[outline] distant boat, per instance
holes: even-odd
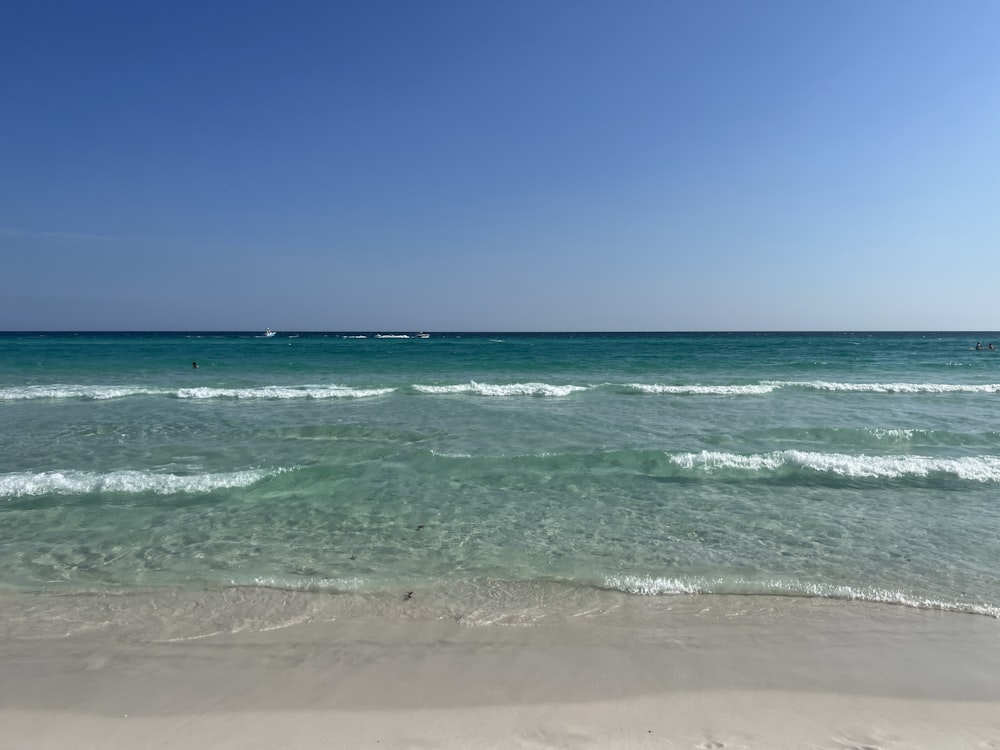
[[[416,338],[425,339],[430,338],[430,333],[421,332],[416,334]]]
[[[270,329],[271,328],[266,328],[265,332],[263,333],[263,337],[272,337],[276,335],[276,332]]]

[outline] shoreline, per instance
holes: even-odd
[[[331,619],[169,641],[82,632],[68,637],[6,637],[0,641],[0,748],[194,747],[551,748],[609,747],[894,748],[1000,747],[1000,621],[986,617],[865,603],[754,597],[702,597],[624,597],[614,609],[571,614],[530,624],[468,624],[440,618],[340,614]]]
[[[688,592],[645,594],[629,590],[557,581],[515,582],[481,578],[449,585],[429,585],[410,591],[325,590],[262,585],[235,585],[219,588],[154,587],[99,591],[0,591],[0,639],[61,639],[77,636],[98,636],[126,642],[173,642],[352,619],[452,621],[464,626],[548,626],[583,621],[643,623],[650,627],[683,627],[682,623],[722,616],[728,619],[799,617],[845,617],[913,623],[913,617],[943,615],[982,617],[1000,624],[996,606],[981,604],[956,605],[904,597],[858,597],[759,592],[720,593]]]

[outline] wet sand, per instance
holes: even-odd
[[[271,629],[156,641],[99,630],[60,637],[30,637],[25,626],[0,641],[0,748],[878,748],[1000,748],[1000,622],[987,617],[845,602],[704,596],[623,599],[621,606],[596,615],[580,612],[530,625],[496,624],[470,626],[443,618],[350,616]]]

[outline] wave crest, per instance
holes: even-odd
[[[699,453],[686,453],[669,456],[672,463],[685,469],[717,470],[775,471],[785,467],[804,469],[850,477],[867,478],[897,478],[907,476],[925,477],[934,474],[950,474],[964,480],[987,482],[1000,481],[1000,456],[975,456],[955,458],[938,458],[922,456],[879,456],[808,452],[795,450],[776,451],[771,453],[746,455],[703,450]]]
[[[386,395],[397,391],[396,387],[354,387],[339,385],[275,385],[237,388],[208,386],[173,388],[125,385],[51,384],[0,388],[0,402],[39,399],[65,399],[106,400],[135,396],[171,396],[182,399],[305,399],[360,398]],[[912,394],[1000,393],[1000,383],[974,384],[932,383],[860,383],[825,381],[762,381],[748,384],[717,384],[605,383],[603,387],[641,395],[712,396],[745,396],[766,395],[785,388],[837,393]],[[418,393],[435,394],[471,394],[485,396],[544,396],[561,397],[600,386],[562,385],[536,382],[493,384],[472,382],[444,385],[413,384],[412,389]]]
[[[816,390],[836,392],[862,392],[886,394],[891,393],[921,394],[926,393],[938,394],[949,393],[995,393],[1000,392],[1000,384],[959,384],[937,383],[854,383],[819,381],[790,381],[769,383],[776,386],[785,386]]]
[[[53,494],[85,494],[98,492],[119,493],[151,492],[158,495],[207,493],[220,489],[236,488],[249,486],[269,477],[284,473],[287,469],[264,470],[263,468],[231,472],[184,475],[128,470],[105,473],[81,471],[56,471],[36,473],[25,472],[0,475],[0,497],[12,498]]]
[[[175,396],[184,399],[210,399],[219,398],[242,399],[315,399],[346,398],[364,398],[385,395],[394,392],[396,388],[354,388],[346,386],[332,385],[328,386],[271,386],[248,388],[223,388],[203,387],[178,389]]]
[[[588,390],[586,387],[573,385],[558,385],[538,383],[488,384],[472,381],[468,383],[449,385],[413,385],[414,390],[420,393],[433,394],[470,394],[495,397],[510,396],[533,396],[564,397],[576,392]]]
[[[304,399],[361,398],[386,395],[395,391],[393,387],[375,388],[356,388],[347,386],[333,385],[269,386],[241,388],[203,387],[172,389],[137,386],[79,385],[57,385],[44,386],[26,386],[0,389],[0,401],[12,401],[36,399],[63,399],[108,400],[133,396],[171,396],[182,399]]]
[[[614,386],[632,392],[648,395],[765,395],[786,388],[832,392],[897,394],[1000,393],[1000,383],[980,384],[924,383],[860,383],[825,381],[763,381],[755,384],[717,384],[713,385],[691,384],[628,383]]]
[[[106,400],[138,395],[163,395],[172,392],[165,389],[139,386],[78,385],[58,384],[41,386],[29,386],[11,387],[0,389],[0,401],[12,401],[38,399],[67,399]]]
[[[671,385],[630,383],[623,386],[628,391],[651,395],[665,394],[682,395],[766,395],[778,389],[780,385],[775,383],[735,385]]]

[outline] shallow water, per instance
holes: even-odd
[[[0,590],[14,595],[249,590],[348,592],[375,607],[415,590],[455,599],[443,609],[480,612],[487,621],[495,591],[507,591],[497,611],[531,605],[540,587],[572,600],[579,592],[767,594],[869,600],[999,615],[1000,599],[1000,353],[971,351],[978,334],[435,334],[430,338],[351,338],[338,334],[175,334],[7,334],[0,337]]]

